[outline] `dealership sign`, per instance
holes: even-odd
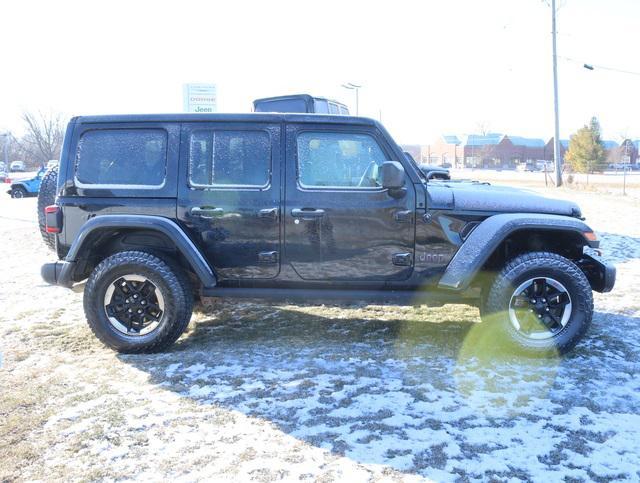
[[[217,99],[216,84],[211,84],[194,83],[192,84],[183,84],[183,108],[184,112],[193,113],[212,113],[217,112]]]

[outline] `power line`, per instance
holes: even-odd
[[[621,69],[605,66],[594,64],[588,64],[569,57],[563,56],[557,56],[564,60],[577,63],[590,70],[599,69],[606,70],[614,72],[627,74],[632,75],[640,76],[640,72],[638,72]]]

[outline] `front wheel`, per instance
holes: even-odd
[[[16,187],[12,189],[11,193],[11,197],[15,199],[20,199],[26,197],[27,193],[25,189],[21,187]]]
[[[84,290],[84,308],[88,323],[95,335],[106,345],[115,350],[125,353],[156,352],[165,349],[178,339],[188,325],[192,313],[193,297],[189,280],[185,273],[178,267],[173,267],[154,255],[138,251],[128,251],[114,254],[101,262],[93,271]]]
[[[591,323],[593,311],[593,299],[591,287],[584,273],[571,261],[557,254],[544,252],[536,252],[522,255],[515,258],[506,265],[494,280],[481,312],[483,321],[495,327],[500,336],[495,341],[505,341],[509,347],[533,355],[563,354],[571,350],[586,333]]]

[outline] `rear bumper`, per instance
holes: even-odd
[[[62,286],[70,289],[73,285],[72,275],[75,263],[66,261],[56,261],[58,262],[46,263],[41,266],[41,275],[43,280],[48,284]]]

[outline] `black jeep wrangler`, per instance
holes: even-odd
[[[495,336],[495,342],[536,354],[569,351],[585,333],[591,323],[593,307],[592,290],[607,292],[614,286],[615,269],[599,260],[598,241],[574,203],[550,199],[525,191],[469,182],[428,179],[378,122],[364,118],[310,114],[250,114],[137,115],[76,117],[68,125],[61,156],[55,204],[45,208],[46,231],[54,236],[58,261],[42,266],[42,277],[49,283],[69,287],[88,279],[84,288],[84,307],[89,325],[101,341],[120,352],[160,351],[174,342],[188,325],[195,297],[241,297],[311,301],[367,301],[375,303],[420,304],[468,303],[480,306],[481,317]]]

